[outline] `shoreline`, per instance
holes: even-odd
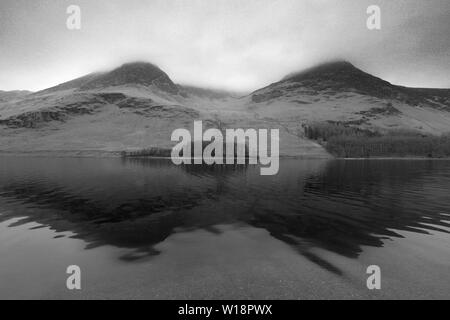
[[[0,150],[0,156],[25,157],[44,157],[67,158],[112,158],[135,159],[165,159],[170,160],[170,157],[154,156],[122,156],[123,151],[86,150],[47,150],[25,151],[4,151]],[[372,160],[419,160],[423,161],[428,160],[434,160],[450,161],[450,157],[435,158],[429,157],[410,156],[402,157],[395,156],[391,157],[372,157],[356,158],[352,157],[348,158],[329,156],[331,157],[317,157],[319,156],[304,154],[306,155],[280,155],[280,159],[316,160],[347,160],[351,161]]]
[[[434,161],[437,160],[441,160],[450,161],[450,157],[433,158],[431,157],[418,157],[420,156],[414,157],[415,156],[400,157],[396,156],[398,157],[380,157],[360,158],[346,158],[336,157],[332,159],[337,160],[346,160],[350,161],[365,160],[418,160],[423,161],[430,160]]]

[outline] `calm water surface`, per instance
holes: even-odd
[[[165,160],[0,157],[0,298],[261,298],[450,298],[450,161],[385,160],[355,161],[281,160],[279,175],[271,177],[260,176],[258,166],[175,166]],[[76,292],[65,289],[65,268],[72,264],[80,265],[83,273],[83,290]],[[366,288],[366,267],[374,263],[382,268],[382,290],[375,292]]]

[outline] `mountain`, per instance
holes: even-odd
[[[228,92],[176,85],[165,72],[153,64],[142,62],[126,63],[110,71],[90,74],[26,96],[11,103],[0,103],[0,151],[15,152],[39,152],[43,151],[62,152],[114,152],[135,150],[150,147],[170,148],[173,144],[170,140],[173,130],[180,128],[191,128],[195,120],[203,120],[205,126],[216,127],[221,125],[220,119],[227,118],[218,115],[223,112],[227,114],[232,96]],[[234,109],[233,114],[240,111]]]
[[[373,97],[380,99],[389,99],[407,103],[413,105],[417,105],[421,103],[425,103],[432,106],[445,108],[450,107],[450,89],[417,89],[393,85],[386,81],[371,75],[357,68],[349,62],[343,61],[338,61],[317,66],[298,73],[290,74],[278,82],[255,92],[252,97],[254,102],[259,102],[267,100],[273,97],[279,97],[284,91],[292,92],[300,88],[299,92],[305,89],[312,90],[310,93],[326,92],[338,95],[344,92],[350,92]]]
[[[150,63],[142,62],[134,62],[125,64],[109,72],[97,73],[93,73],[67,82],[51,88],[42,91],[39,93],[46,93],[64,90],[75,89],[79,91],[83,91],[128,85],[133,85],[152,86],[158,89],[172,94],[176,94],[179,92],[179,88],[173,83],[167,74],[158,67]]]
[[[329,157],[328,153],[319,145],[305,137],[304,127],[313,122],[338,122],[344,125],[373,130],[407,129],[427,133],[439,134],[450,131],[450,90],[409,88],[395,85],[371,75],[344,61],[338,61],[320,65],[303,71],[290,74],[279,81],[243,97],[224,91],[175,84],[167,74],[154,64],[143,62],[128,63],[109,71],[90,74],[35,93],[24,92],[8,93],[0,92],[0,152],[65,152],[87,153],[131,151],[151,147],[169,148],[174,145],[170,140],[173,130],[180,128],[192,129],[194,120],[203,120],[205,127],[226,128],[278,128],[280,132],[280,154],[291,156]]]
[[[288,75],[280,81],[254,92],[249,97],[249,103],[251,110],[266,118],[274,118],[288,122],[304,123],[314,121],[332,121],[369,128],[394,129],[392,128],[416,130],[437,134],[450,131],[450,89],[429,89],[409,88],[395,85],[365,72],[346,61],[338,61],[320,65],[306,70]]]
[[[192,86],[184,86],[175,84],[165,72],[155,65],[147,62],[135,62],[125,64],[109,72],[102,72],[92,73],[41,91],[35,94],[39,95],[69,90],[76,92],[99,90],[111,91],[112,87],[120,91],[126,87],[145,88],[148,94],[150,89],[157,93],[162,94],[167,98],[167,94],[174,96],[180,96],[186,98],[193,97],[197,97],[215,100],[223,100],[233,96],[233,94],[226,91],[201,88]]]
[[[82,90],[88,90],[92,89],[110,87],[132,84],[146,86],[154,86],[159,89],[167,92],[171,94],[176,94],[179,92],[178,88],[171,80],[166,73],[165,73],[155,65],[148,63],[133,63],[125,64],[114,70],[105,74],[102,74],[90,81],[84,84],[79,88]]]

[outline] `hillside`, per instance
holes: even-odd
[[[39,92],[11,95],[0,102],[0,152],[79,152],[83,153],[131,151],[151,147],[170,148],[173,144],[170,140],[171,132],[178,128],[191,128],[194,120],[204,120],[206,127],[229,128],[280,128],[280,153],[286,156],[329,157],[328,153],[319,145],[305,137],[304,128],[308,123],[329,121],[340,123],[346,126],[375,130],[406,129],[429,133],[438,134],[449,131],[450,125],[450,91],[441,89],[416,89],[397,86],[364,72],[347,62],[337,62],[321,65],[302,72],[292,74],[279,81],[242,98],[228,92],[175,84],[166,73],[153,64],[138,62],[125,64],[111,71],[90,74]],[[7,96],[0,92],[0,98]]]
[[[10,101],[21,99],[26,96],[32,93],[33,92],[29,91],[23,90],[25,91],[20,90],[8,91],[4,91],[0,90],[0,103],[4,103]]]
[[[256,91],[248,97],[248,108],[260,117],[280,122],[293,129],[298,128],[298,124],[327,121],[338,122],[346,125],[379,130],[403,129],[420,131],[426,133],[439,134],[450,131],[450,90],[442,89],[419,89],[397,86],[364,72],[347,62],[335,62],[325,64],[297,73],[291,74],[278,82]]]
[[[153,64],[139,62],[126,64],[108,72],[94,73],[24,97],[11,103],[0,104],[0,152],[15,152],[70,154],[90,154],[138,150],[150,147],[170,148],[173,144],[170,140],[173,130],[180,128],[192,128],[194,120],[203,120],[206,127],[226,128],[241,127],[265,127],[267,123],[255,119],[252,114],[247,112],[240,101],[228,92],[178,85],[172,82],[169,76]],[[281,150],[287,155],[292,154],[293,150],[298,154],[315,154],[321,156],[329,156],[322,148],[311,141],[299,139],[281,128],[282,142]]]

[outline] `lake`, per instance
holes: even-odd
[[[283,159],[277,176],[261,176],[259,166],[175,166],[168,160],[101,158],[57,158],[0,156],[0,298],[81,299],[99,298],[162,299],[416,299],[450,298],[450,160],[311,160]],[[82,290],[66,289],[66,269],[70,264],[81,267]],[[381,270],[381,290],[368,290],[366,267],[377,264]]]

